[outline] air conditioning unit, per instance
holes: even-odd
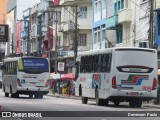
[[[149,42],[147,41],[140,41],[139,43],[139,47],[144,48],[149,48]]]

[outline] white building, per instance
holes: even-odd
[[[7,11],[7,24],[9,24],[9,29],[10,29],[9,33],[10,39],[8,40],[11,40],[7,43],[6,48],[5,55],[10,55],[8,54],[12,53],[12,43],[11,43],[13,39],[13,49],[14,49],[13,53],[15,53],[16,49],[16,26],[17,20],[22,20],[23,16],[23,11],[26,10],[26,9],[31,7],[35,4],[40,2],[40,0],[23,0],[23,3],[22,0],[8,0]]]

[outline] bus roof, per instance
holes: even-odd
[[[155,49],[146,48],[132,47],[112,47],[114,48],[100,49],[92,50],[79,53],[78,56],[82,56],[91,55],[102,54],[107,52],[111,52],[117,50],[119,50],[122,49],[120,50],[125,49],[134,49],[145,50],[149,50],[153,51],[151,50],[156,51]]]
[[[4,62],[15,61],[17,61],[21,58],[38,58],[46,59],[48,58],[36,57],[31,56],[33,57],[23,56],[25,57],[15,57],[11,58],[11,57],[4,59]]]

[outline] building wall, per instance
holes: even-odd
[[[130,46],[129,47],[139,46],[139,43],[143,41],[148,41],[148,37],[149,23],[149,12],[146,11],[149,11],[149,2],[146,0],[144,3],[142,0],[138,0],[134,2],[128,1],[128,8],[131,9],[131,21],[129,22],[121,23],[122,27],[122,34],[123,32],[121,43],[115,45],[118,47]],[[127,0],[125,0],[124,3],[124,8],[118,11],[118,14],[121,11],[125,9],[125,2],[127,2]],[[126,16],[126,15],[124,16],[117,16],[122,18]],[[115,0],[118,1],[120,0]]]
[[[78,8],[77,8],[79,12],[78,17],[78,22],[77,20],[78,26],[78,34],[87,34],[87,42],[86,46],[80,46],[79,44],[78,50],[90,50],[92,45],[91,41],[92,41],[91,33],[92,25],[92,6],[91,2],[81,2],[83,3],[78,3]],[[75,12],[73,7],[66,7],[61,9],[61,24],[57,28],[62,30],[62,32],[58,32],[58,36],[60,36],[61,40],[60,39],[61,45],[62,46],[71,46],[69,47],[70,49],[74,46],[70,45],[73,44],[74,38],[74,32],[75,26],[74,28],[75,18]],[[81,13],[81,10],[83,7],[87,7],[87,11],[85,15],[86,15],[85,17],[82,11]],[[84,9],[83,9],[84,11],[86,10]],[[55,26],[54,24],[53,26]]]
[[[6,19],[7,7],[7,0],[0,0],[0,24],[5,24],[6,23]]]
[[[16,46],[17,50],[16,48],[16,53],[20,54],[22,51],[22,44],[21,33],[23,29],[23,22],[22,21],[17,23],[17,27],[15,28],[17,28],[16,33]]]
[[[106,30],[106,19],[112,16],[113,14],[113,0],[92,0],[92,16],[93,14],[92,21],[92,49],[106,49],[104,48],[109,47],[108,44],[108,40],[107,42],[106,37],[114,46],[115,42],[115,31],[113,30]]]
[[[23,11],[26,9],[31,7],[35,4],[40,2],[40,0],[23,0],[23,3],[22,0],[9,0],[7,6],[7,24],[9,24],[10,30],[9,34],[10,36],[10,42],[7,43],[7,46],[5,55],[9,55],[11,52],[11,46],[12,32],[13,34],[13,39],[14,53],[16,50],[16,26],[17,20],[21,20],[23,17]],[[13,17],[10,17],[11,16]]]

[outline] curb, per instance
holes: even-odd
[[[80,100],[82,98],[76,97],[72,97],[60,96],[48,95],[46,96],[49,96],[59,98],[72,99],[76,100]]]
[[[72,97],[60,96],[56,95],[58,96],[52,95],[46,95],[49,96],[59,98],[72,99],[77,100],[81,100],[81,98],[79,97]],[[148,104],[143,104],[143,107],[147,107],[158,108],[160,109],[160,105],[154,105],[150,104],[152,105]]]
[[[147,107],[158,108],[160,109],[160,105],[151,105],[143,104],[144,107]]]

